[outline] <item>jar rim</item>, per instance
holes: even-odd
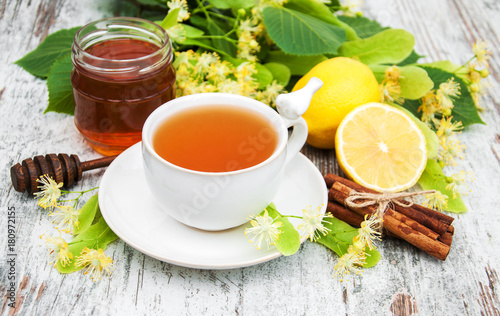
[[[80,28],[75,35],[73,40],[73,44],[79,52],[78,53],[92,60],[118,63],[130,63],[150,59],[161,54],[166,54],[171,55],[172,49],[170,39],[166,31],[159,25],[151,21],[140,18],[132,17],[112,17],[110,18],[104,18],[89,23]],[[157,50],[150,54],[136,58],[128,59],[114,59],[99,57],[89,53],[80,45],[82,38],[82,32],[86,29],[100,23],[107,22],[126,22],[130,24],[122,24],[120,25],[132,27],[136,30],[140,30],[149,31],[158,36],[159,34],[153,30],[140,26],[138,22],[150,25],[160,32],[160,33],[163,38],[158,38],[164,42],[159,46]],[[129,22],[136,23],[136,25],[131,25]],[[105,32],[109,32],[107,28]],[[164,52],[166,48],[168,52]]]

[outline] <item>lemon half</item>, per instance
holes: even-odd
[[[426,143],[424,135],[417,125],[403,112],[391,106],[373,102],[357,107],[346,116],[338,127],[335,140],[336,155],[340,166],[346,174],[356,182],[364,186],[380,192],[398,192],[410,188],[417,182],[424,170],[427,162]]]

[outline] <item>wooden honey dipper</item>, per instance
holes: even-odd
[[[19,192],[23,192],[28,191],[29,195],[39,191],[37,179],[41,176],[46,174],[54,179],[56,183],[63,183],[63,187],[68,187],[82,179],[82,174],[84,171],[91,170],[108,166],[118,156],[112,156],[81,162],[77,155],[57,154],[48,154],[44,156],[38,155],[33,158],[28,158],[22,161],[22,164],[18,163],[11,167],[11,178],[14,189]]]

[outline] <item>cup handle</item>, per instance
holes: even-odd
[[[301,150],[305,143],[307,139],[308,133],[308,127],[306,121],[301,117],[295,120],[289,120],[283,117],[282,118],[284,121],[287,128],[293,126],[293,130],[288,140],[287,147],[287,153],[285,163],[286,164],[293,158],[295,157],[297,153]]]
[[[301,149],[307,140],[308,131],[307,122],[301,117],[306,111],[315,92],[316,92],[323,86],[323,82],[318,78],[312,77],[302,89],[286,94],[279,94],[275,101],[278,112],[288,128],[293,126],[293,131],[288,141],[287,148],[287,156],[285,162],[286,165]]]

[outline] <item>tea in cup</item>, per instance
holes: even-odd
[[[146,180],[154,198],[170,216],[189,226],[205,230],[223,230],[244,224],[252,214],[258,214],[272,201],[278,191],[286,164],[295,156],[305,143],[307,136],[307,125],[301,116],[306,110],[312,96],[323,84],[315,77],[305,88],[292,93],[278,96],[277,103],[279,114],[267,105],[253,99],[239,95],[220,93],[206,93],[184,96],[168,102],[156,109],[148,118],[144,124],[142,138],[142,150]],[[288,136],[288,127],[293,127],[292,135]]]

